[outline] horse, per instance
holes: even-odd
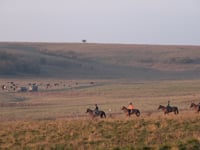
[[[200,112],[200,104],[191,103],[190,108],[191,108],[195,109],[197,113]]]
[[[131,109],[133,110],[126,108],[124,105],[121,110],[123,110],[127,117],[128,115],[129,117],[133,114],[135,114],[138,118],[140,115],[140,111],[137,109]]]
[[[158,110],[160,110],[164,111],[164,114],[168,114],[169,113],[174,112],[175,115],[179,114],[179,112],[178,107],[173,107],[175,106],[171,107],[172,106],[167,107],[160,105],[159,104]]]
[[[86,113],[87,113],[93,118],[100,116],[100,118],[106,118],[106,113],[103,111],[98,111],[98,113],[95,112],[95,111],[88,108],[86,109]]]

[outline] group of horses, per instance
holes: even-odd
[[[180,113],[179,112],[178,107],[174,106],[167,106],[159,105],[158,108],[158,110],[161,110],[165,113],[163,114],[168,114],[172,112],[176,115]],[[125,113],[126,116],[130,117],[132,115],[136,115],[138,118],[140,115],[141,114],[139,109],[133,109],[131,110],[124,106],[120,109]],[[88,112],[89,116],[91,116],[93,118],[98,117],[102,118],[106,118],[106,114],[105,112],[101,110],[102,111],[98,111],[98,113],[94,110],[87,108],[86,111],[87,114]],[[199,104],[191,103],[190,108],[191,108],[195,109],[197,113],[200,112],[200,102]]]

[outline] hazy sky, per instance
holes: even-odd
[[[0,41],[10,41],[45,42],[80,42],[85,38],[88,42],[105,43],[122,43],[145,44],[175,44],[196,45],[200,45],[200,0],[0,0]]]

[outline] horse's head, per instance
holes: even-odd
[[[86,110],[86,112],[87,114],[90,110],[88,107]]]
[[[122,106],[121,110],[126,110],[126,107],[124,106]]]
[[[163,107],[164,106],[160,105],[158,106],[158,110],[162,109]]]
[[[196,105],[196,104],[192,102],[190,106],[190,108],[197,106]]]

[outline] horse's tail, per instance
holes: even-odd
[[[200,111],[200,106],[199,104],[198,111],[199,113]]]
[[[139,117],[140,115],[140,111],[138,110],[136,110],[136,116]]]
[[[104,118],[102,117],[106,118],[106,115],[104,111],[102,111],[100,115],[101,118]]]

